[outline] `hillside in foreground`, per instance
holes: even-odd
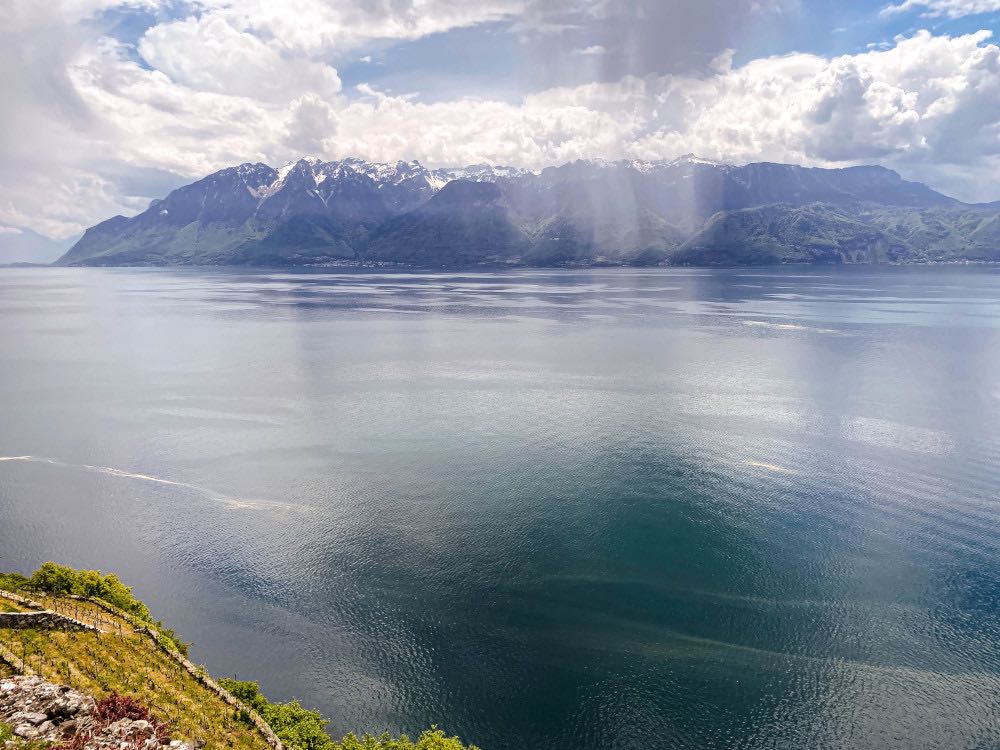
[[[153,620],[147,608],[113,575],[104,576],[92,571],[78,571],[48,563],[29,578],[14,574],[0,575],[0,678],[29,674],[93,698],[98,705],[127,703],[148,712],[152,724],[162,727],[159,735],[190,748],[257,750],[471,750],[438,730],[426,732],[414,742],[404,738],[349,736],[335,742],[325,732],[326,721],[316,712],[303,708],[298,702],[280,704],[267,701],[256,683],[223,679],[215,682],[203,667],[192,665],[185,657],[186,647],[174,633]],[[5,739],[18,743],[7,747],[37,750],[44,746],[13,734],[17,725],[34,726],[20,714],[5,718],[0,694],[0,747]],[[46,611],[65,619],[65,626],[14,627],[5,614],[36,617]],[[48,746],[56,750],[87,750],[105,746],[82,734]],[[119,750],[160,746],[139,744],[127,744]]]
[[[427,169],[415,161],[381,164],[355,159],[327,162],[307,158],[281,168],[249,163],[225,169],[174,191],[133,218],[117,216],[90,228],[58,262],[62,265],[133,266],[178,265],[329,266],[472,268],[479,266],[736,265],[791,263],[868,263],[991,262],[1000,260],[1000,204],[967,205],[879,166],[826,169],[767,163],[730,166],[690,156],[670,161],[579,161],[537,172],[482,165],[457,169]]]

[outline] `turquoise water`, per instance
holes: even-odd
[[[439,274],[60,269],[19,269],[0,272],[0,457],[0,515],[0,568],[28,569],[47,559],[122,572],[152,608],[194,642],[193,654],[216,674],[255,678],[273,698],[297,698],[329,715],[333,733],[368,729],[416,732],[433,722],[488,750],[646,748],[991,748],[1000,746],[1000,517],[1000,274],[987,268],[881,269],[793,268],[752,270],[625,270]]]

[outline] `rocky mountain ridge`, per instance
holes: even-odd
[[[93,227],[58,261],[64,265],[350,265],[449,267],[496,265],[570,266],[614,264],[748,264],[794,262],[915,262],[1000,259],[1000,207],[994,204],[967,205],[877,165],[828,170],[776,163],[724,164],[690,155],[667,161],[577,161],[535,172],[483,164],[453,169],[430,169],[415,161],[382,164],[351,158],[333,161],[302,159],[277,169],[257,162],[227,168],[174,191],[134,218],[115,217]]]

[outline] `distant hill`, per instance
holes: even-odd
[[[767,162],[736,166],[688,156],[669,161],[577,161],[535,173],[515,168],[478,165],[457,169],[428,169],[415,161],[383,164],[354,159],[327,162],[307,158],[277,169],[260,163],[227,168],[174,191],[134,218],[114,217],[89,229],[58,262],[64,265],[394,265],[422,267],[714,264],[732,265],[800,262],[857,263],[1000,260],[1000,204],[967,205],[879,166],[823,169]]]
[[[0,265],[19,263],[42,264],[48,264],[57,260],[75,243],[75,239],[58,241],[50,239],[29,229],[17,229],[13,231],[0,231]]]

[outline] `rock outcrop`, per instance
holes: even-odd
[[[0,680],[0,720],[12,727],[15,736],[28,740],[56,741],[72,737],[78,733],[92,730],[95,724],[96,703],[94,699],[68,687],[50,683],[39,677],[14,677]]]
[[[7,748],[17,748],[21,741],[39,741],[61,743],[78,750],[194,750],[195,745],[165,737],[159,727],[144,719],[121,718],[110,722],[103,718],[94,699],[69,687],[48,682],[38,676],[0,679],[0,721],[12,728],[15,739],[6,743]]]

